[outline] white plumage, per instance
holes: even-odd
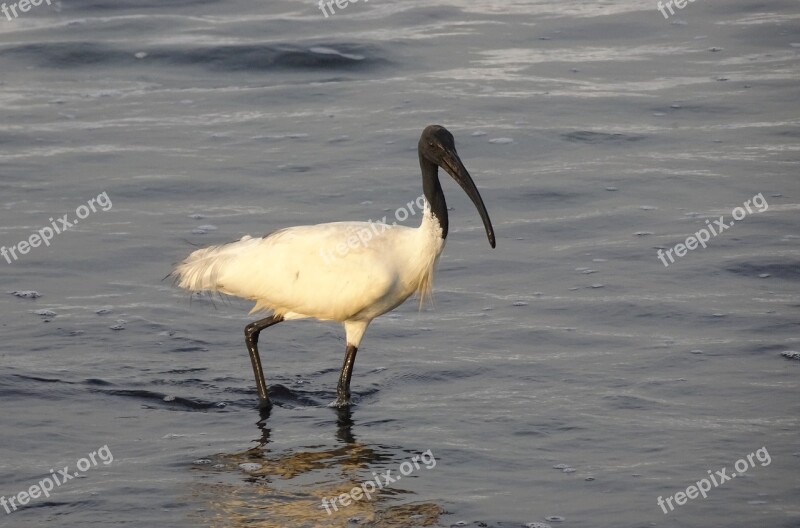
[[[310,318],[343,322],[355,332],[374,318],[395,308],[416,292],[422,301],[430,293],[435,266],[444,246],[441,227],[426,204],[420,227],[390,226],[361,222],[338,222],[281,229],[261,238],[246,236],[238,241],[196,250],[174,269],[178,286],[191,291],[214,291],[251,300],[256,303],[251,312],[268,311],[287,320]],[[358,347],[363,333],[352,335],[348,327],[347,343]],[[370,233],[371,238],[367,241],[365,233]]]

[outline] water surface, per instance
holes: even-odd
[[[0,20],[0,245],[11,246],[105,192],[111,205],[1,268],[0,495],[10,497],[106,445],[113,456],[19,510],[0,514],[3,526],[469,526],[518,527],[532,522],[566,527],[800,526],[799,363],[781,354],[800,350],[799,94],[800,13],[794,1],[693,2],[666,21],[652,1],[379,1],[351,4],[325,19],[315,2],[73,0],[35,7],[14,21]],[[429,123],[447,125],[483,195],[499,240],[491,251],[473,204],[449,179],[443,183],[451,210],[450,233],[435,284],[435,303],[420,311],[412,301],[373,322],[359,352],[352,386],[357,404],[348,414],[330,409],[345,346],[338,324],[306,321],[282,324],[262,334],[262,353],[275,406],[268,418],[259,414],[242,332],[250,303],[186,294],[161,279],[196,246],[215,244],[296,224],[387,218],[421,193],[415,142]],[[763,447],[771,459],[665,515],[657,503]],[[429,450],[436,459],[367,499],[327,514],[322,503]],[[767,205],[666,267],[657,257],[707,225],[760,193]],[[34,290],[40,297],[6,294]]]

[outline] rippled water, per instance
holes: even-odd
[[[0,19],[0,245],[12,246],[105,192],[111,204],[9,264],[1,257],[0,495],[9,498],[106,445],[112,456],[15,512],[0,511],[2,526],[525,526],[800,526],[799,364],[800,262],[799,106],[800,11],[795,0],[693,2],[665,21],[653,1],[522,0],[355,3],[325,18],[314,1],[73,0],[34,7],[14,20]],[[448,126],[496,224],[498,248],[490,250],[477,213],[457,186],[445,180],[452,228],[435,283],[435,304],[419,312],[412,301],[373,322],[361,347],[352,385],[358,405],[349,413],[329,409],[345,347],[338,324],[294,321],[264,332],[261,348],[275,407],[269,416],[260,416],[242,332],[250,303],[185,294],[161,279],[193,248],[298,224],[389,217],[421,193],[415,141],[430,122]],[[766,205],[665,268],[657,256],[736,208],[760,193]],[[436,458],[366,499],[327,514],[322,503],[429,451]],[[745,473],[664,514],[656,499],[669,497],[764,447],[771,462],[755,459]]]

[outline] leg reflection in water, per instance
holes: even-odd
[[[363,499],[328,513],[322,505],[322,499],[348,493],[380,472],[397,467],[400,462],[407,459],[409,450],[399,446],[367,445],[358,441],[352,430],[357,427],[350,407],[335,408],[335,422],[327,418],[321,423],[314,423],[310,445],[293,448],[275,448],[274,431],[267,424],[271,409],[261,409],[261,419],[257,423],[259,433],[255,447],[239,452],[217,454],[194,462],[191,469],[197,473],[188,502],[203,501],[198,507],[197,520],[199,526],[278,528],[293,527],[341,526],[400,527],[436,526],[443,509],[436,503],[413,501],[414,493],[398,485],[378,491],[367,500]],[[325,437],[319,433],[327,428],[332,431],[335,426],[335,442],[328,446],[324,445]]]

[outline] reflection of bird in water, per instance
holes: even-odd
[[[368,526],[378,528],[436,526],[443,509],[435,503],[386,504],[394,498],[413,494],[395,485],[377,491],[370,500],[362,499],[328,514],[322,506],[322,501],[348,492],[373,477],[371,472],[383,469],[395,458],[390,451],[358,442],[352,432],[353,421],[350,410],[345,408],[338,411],[337,440],[342,444],[326,449],[291,450],[281,454],[272,453],[268,447],[271,431],[264,422],[269,411],[263,411],[258,427],[262,433],[257,446],[242,452],[215,455],[206,460],[196,462],[194,469],[204,476],[193,488],[194,499],[207,500],[208,508],[197,513],[197,521],[200,526],[278,528]],[[213,482],[209,482],[211,475],[217,475]]]

